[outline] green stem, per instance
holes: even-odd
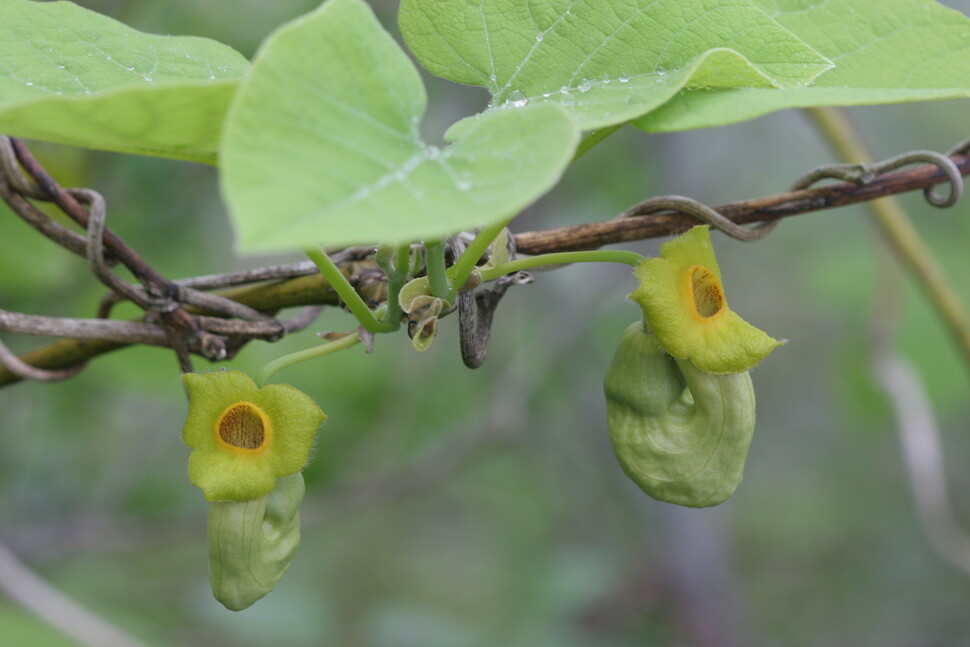
[[[404,243],[399,245],[395,257],[395,271],[407,279],[410,266],[410,255],[411,247],[410,243]]]
[[[394,260],[394,266],[389,270],[385,268],[388,279],[388,291],[386,315],[386,325],[393,326],[392,331],[399,328],[403,312],[398,298],[401,290],[408,280],[410,265],[410,244],[406,243],[398,246]]]
[[[581,251],[550,253],[511,261],[481,272],[482,281],[489,281],[514,272],[542,266],[588,262],[611,262],[624,263],[635,267],[644,260],[643,256],[634,252],[619,250],[607,251],[598,250],[594,251]]]
[[[494,223],[483,228],[465,250],[453,266],[449,268],[448,273],[453,291],[452,296],[448,301],[453,303],[454,297],[467,280],[476,267],[478,262],[484,254],[489,246],[509,223],[512,217]]]
[[[309,248],[304,251],[314,263],[364,329],[372,333],[384,332],[389,329],[388,325],[377,320],[373,313],[336,265],[332,261],[326,253],[316,248]]]
[[[572,162],[574,162],[584,155],[595,146],[622,127],[624,123],[615,125],[588,132],[581,140],[573,157]]]
[[[446,271],[445,256],[445,246],[442,240],[435,240],[425,242],[426,264],[429,289],[433,296],[450,301],[454,301]]]
[[[274,359],[263,366],[257,373],[255,381],[260,388],[276,373],[286,368],[298,363],[323,356],[352,347],[361,341],[358,331],[346,336],[319,346],[299,351]]]
[[[450,301],[454,301],[454,296],[474,270],[478,262],[489,246],[515,216],[503,220],[484,227],[457,261],[448,271],[448,276],[451,281],[451,297]],[[621,128],[625,124],[617,124],[587,133],[580,142],[572,160],[574,162],[584,155],[595,146]]]
[[[956,292],[950,288],[951,283],[929,248],[922,239],[912,222],[897,200],[890,198],[884,198],[868,203],[880,228],[898,257],[915,277],[954,336],[968,366],[970,366],[970,319]],[[809,113],[830,144],[844,161],[870,163],[872,156],[860,135],[841,111],[833,108],[809,108]]]

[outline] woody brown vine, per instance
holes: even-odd
[[[163,277],[107,226],[105,201],[95,190],[62,188],[44,169],[20,140],[0,136],[0,195],[14,213],[48,239],[72,253],[85,257],[96,277],[111,290],[99,306],[96,319],[76,319],[31,315],[0,310],[0,330],[63,338],[16,357],[0,343],[0,387],[24,379],[57,380],[73,376],[90,358],[133,344],[151,344],[174,349],[182,371],[191,370],[191,354],[215,361],[229,358],[254,338],[273,342],[314,322],[320,306],[339,305],[337,294],[309,261],[175,281]],[[710,207],[681,196],[658,196],[632,206],[615,219],[514,235],[516,252],[523,255],[593,249],[606,245],[684,232],[700,219],[737,238],[754,241],[770,231],[780,218],[854,204],[914,190],[924,190],[930,203],[941,207],[952,206],[962,195],[962,177],[970,174],[970,159],[965,141],[944,154],[918,150],[871,165],[830,165],[811,171],[786,193]],[[366,301],[376,304],[386,300],[386,282],[373,257],[374,249],[357,247],[340,251],[331,256]],[[122,300],[132,301],[145,313],[139,321],[108,320],[112,305]],[[38,209],[32,201],[52,202],[84,231],[83,235],[62,226]],[[298,306],[311,307],[290,321],[276,319],[277,311]],[[121,263],[138,282],[130,283],[117,276],[111,268]],[[844,181],[826,186],[807,188],[820,179],[833,177]],[[949,183],[950,193],[943,197],[931,192],[937,184]]]

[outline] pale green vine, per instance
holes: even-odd
[[[970,368],[970,317],[942,268],[897,199],[884,198],[868,203],[877,224],[902,262],[912,273],[953,335],[968,368]],[[861,136],[841,110],[834,108],[809,108],[808,112],[828,143],[844,161],[854,163],[870,163],[873,158]]]

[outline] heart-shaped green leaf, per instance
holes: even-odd
[[[453,81],[486,87],[493,95],[492,106],[556,103],[572,112],[583,130],[630,121],[662,104],[684,87],[721,88],[746,87],[796,87],[806,84],[833,64],[748,0],[656,0],[648,3],[625,0],[484,0],[472,3],[465,0],[402,0],[399,21],[404,38],[420,62],[433,73]]]
[[[221,123],[239,79],[248,72],[248,62],[239,53],[217,42],[195,37],[171,37],[146,34],[68,2],[38,2],[27,0],[0,0],[0,133],[86,147],[214,163]]]
[[[330,0],[317,10],[280,28],[266,40],[227,117],[221,157],[223,189],[243,250],[269,250],[321,244],[342,245],[438,237],[512,215],[553,186],[572,157],[579,134],[571,117],[555,104],[520,110],[498,110],[448,135],[456,143],[443,149],[423,143],[418,132],[427,97],[417,70],[362,0]]]
[[[757,0],[773,18],[836,63],[835,67],[819,76],[810,86],[793,89],[761,89],[753,88],[707,91],[686,90],[666,105],[637,121],[636,125],[650,131],[668,131],[715,126],[745,120],[783,108],[835,105],[883,104],[970,96],[970,18],[930,0],[828,0],[824,2],[807,2],[803,0]]]

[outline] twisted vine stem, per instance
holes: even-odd
[[[149,343],[174,349],[184,370],[191,370],[190,354],[200,355],[211,360],[229,359],[253,338],[273,341],[313,323],[318,310],[309,310],[287,322],[275,318],[278,311],[289,307],[338,305],[342,302],[328,281],[308,262],[172,281],[159,274],[105,225],[104,199],[89,189],[63,189],[43,168],[20,141],[0,136],[0,196],[19,217],[62,248],[87,258],[95,274],[111,290],[99,306],[97,319],[74,319],[39,317],[0,310],[0,330],[63,337],[58,341],[14,357],[0,343],[0,387],[24,379],[62,379],[72,376],[87,359],[136,343]],[[700,219],[737,238],[753,240],[767,234],[780,218],[858,203],[914,190],[924,190],[932,204],[949,207],[962,194],[962,177],[970,175],[970,156],[964,143],[951,149],[949,157],[926,151],[891,158],[892,164],[858,166],[856,173],[838,177],[851,180],[817,188],[800,188],[777,195],[710,207],[681,196],[662,196],[637,203],[613,220],[516,234],[513,239],[519,254],[530,255],[596,249],[604,245],[675,234],[688,229]],[[373,258],[374,249],[357,247],[330,254],[336,266],[367,303],[387,301],[386,277]],[[52,201],[86,232],[83,236],[56,223],[34,206],[31,200]],[[131,300],[146,312],[142,321],[107,320],[112,305],[121,300]],[[121,261],[139,282],[129,285],[108,269]],[[950,198],[941,198],[929,190],[940,183],[950,183]],[[204,291],[231,287],[218,295]],[[739,226],[759,222],[753,229]],[[892,171],[908,164],[918,165]]]

